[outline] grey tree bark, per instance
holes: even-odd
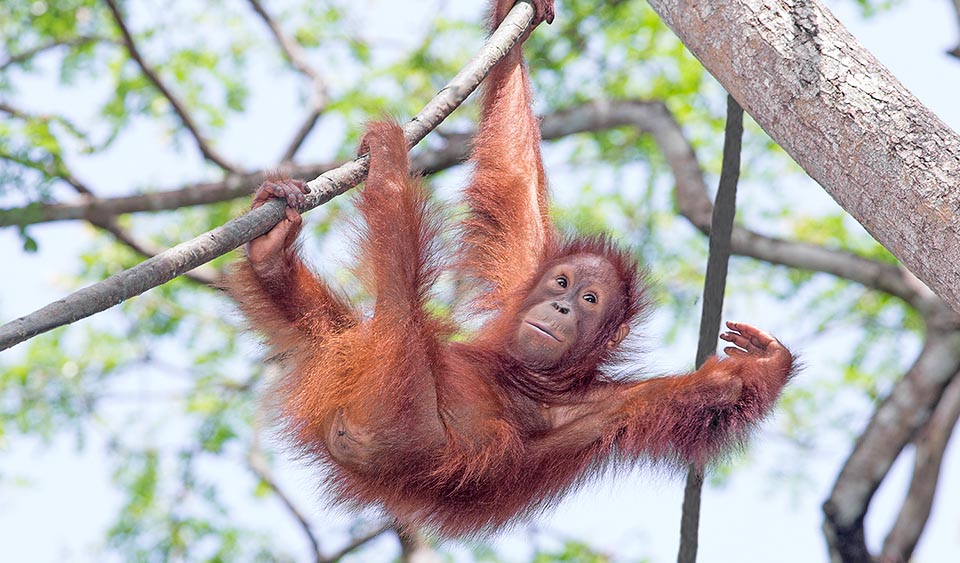
[[[683,42],[756,121],[814,179],[866,229],[955,310],[960,311],[960,145],[960,137],[912,95],[817,0],[730,0],[723,2],[697,2],[690,0],[650,0],[651,5]]]

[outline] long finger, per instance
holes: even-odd
[[[730,328],[740,333],[747,338],[756,346],[760,348],[764,348],[776,339],[767,333],[760,329],[751,325],[744,323],[728,321],[726,324]]]
[[[747,349],[751,346],[751,342],[749,338],[743,335],[731,332],[727,332],[720,335],[721,339],[734,344],[739,347]]]

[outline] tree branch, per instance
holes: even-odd
[[[385,532],[393,528],[389,521],[375,526],[368,531],[364,533],[359,534],[355,537],[345,546],[332,554],[321,559],[321,563],[336,563],[344,557],[368,542],[371,541]]]
[[[321,563],[325,560],[321,553],[319,542],[309,522],[303,513],[294,505],[292,501],[275,480],[261,451],[255,441],[248,455],[248,465],[252,472],[271,489],[285,507],[297,521],[311,545],[314,563]]]
[[[281,162],[288,162],[292,160],[315,125],[328,103],[329,99],[326,85],[319,73],[308,63],[306,55],[297,43],[284,34],[279,24],[266,11],[259,0],[248,0],[254,10],[268,27],[286,58],[295,68],[309,79],[311,86],[310,113],[299,128],[294,138],[289,144],[281,158]]]
[[[112,38],[100,36],[78,36],[75,37],[57,40],[46,44],[36,46],[13,55],[4,61],[0,62],[0,73],[11,66],[25,63],[41,53],[61,47],[71,47],[85,45],[91,43],[104,43],[119,44]]]
[[[193,137],[204,157],[229,172],[237,173],[241,170],[218,153],[200,131],[184,105],[163,82],[155,71],[146,62],[142,56],[114,0],[104,0],[108,6],[115,22],[122,36],[124,44],[131,58],[136,63],[147,78],[161,94],[167,99],[185,127]]]
[[[283,217],[285,202],[274,200],[190,241],[182,243],[130,269],[91,286],[79,290],[26,316],[0,326],[0,350],[6,349],[33,336],[95,314],[167,281],[230,251],[270,230]],[[496,31],[489,38],[478,54],[433,98],[422,111],[403,127],[408,146],[415,145],[453,111],[477,86],[490,69],[508,53],[532,20],[535,11],[528,0],[523,0],[514,6]],[[353,187],[363,180],[367,171],[369,157],[364,155],[307,183],[310,189],[304,211],[318,206]]]
[[[871,499],[893,463],[910,439],[928,420],[944,389],[960,368],[960,330],[929,329],[924,347],[914,364],[903,378],[894,385],[886,399],[878,406],[843,467],[823,508],[825,518],[823,527],[832,562],[862,562],[871,560],[864,538],[863,522]]]
[[[884,541],[878,563],[905,563],[911,559],[913,552],[929,518],[940,474],[941,464],[946,447],[960,415],[960,374],[955,374],[940,398],[932,416],[914,440],[915,448],[914,470],[905,500],[894,525]]]

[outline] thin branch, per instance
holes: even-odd
[[[715,355],[722,319],[724,298],[731,248],[731,238],[736,210],[736,194],[740,175],[743,129],[743,110],[732,96],[728,95],[724,136],[721,173],[710,224],[709,249],[704,284],[698,343],[695,364],[698,369],[711,357]],[[703,481],[703,468],[691,463],[688,468],[682,506],[678,563],[696,563],[699,541],[698,535]]]
[[[327,86],[317,70],[310,65],[304,52],[297,43],[283,32],[278,22],[273,19],[258,0],[248,0],[254,10],[266,24],[287,60],[301,73],[307,77],[311,84],[310,113],[298,129],[296,134],[281,158],[281,162],[288,162],[292,160],[326,108],[329,101]]]
[[[317,93],[325,103],[326,97],[326,87],[318,72],[307,61],[306,55],[297,43],[284,34],[279,24],[266,11],[259,0],[248,0],[254,10],[268,27],[278,44],[281,50],[291,64],[300,72],[310,79]]]
[[[29,120],[34,119],[38,117],[27,113],[20,109],[10,105],[6,102],[0,101],[0,111],[9,115],[16,118],[23,120]]]
[[[306,516],[299,510],[273,477],[261,450],[254,444],[248,455],[248,464],[251,470],[263,483],[267,485],[297,521],[311,545],[314,562],[319,563],[326,561],[321,554],[319,542]]]
[[[915,440],[915,451],[914,470],[905,500],[895,523],[883,543],[882,551],[878,559],[880,563],[905,563],[909,561],[929,518],[940,474],[941,465],[946,447],[960,415],[960,374],[956,374],[941,396],[931,418],[921,430]]]
[[[321,105],[317,102],[312,102],[310,112],[298,128],[296,133],[281,157],[281,162],[287,163],[292,161],[315,126],[323,112],[325,111],[326,105]]]
[[[25,50],[11,56],[0,64],[0,73],[11,66],[25,63],[41,53],[61,47],[72,47],[85,45],[91,43],[108,43],[117,44],[117,41],[112,38],[92,35],[93,36],[80,36],[69,38],[61,39]]]
[[[370,541],[378,537],[385,532],[393,528],[390,522],[386,522],[375,526],[365,533],[361,533],[356,536],[342,548],[332,554],[321,559],[321,563],[337,563],[344,557]]]
[[[204,157],[229,172],[237,173],[241,170],[218,153],[203,135],[184,105],[163,82],[153,68],[147,64],[136,45],[135,41],[114,0],[104,0],[108,6],[115,22],[123,38],[123,42],[130,56],[136,63],[147,78],[161,94],[167,99],[185,127],[193,137]]]
[[[0,350],[6,349],[33,336],[95,314],[210,261],[269,231],[283,216],[285,203],[276,199],[202,235],[168,250],[108,279],[77,291],[26,316],[0,326]],[[528,0],[523,0],[514,6],[496,31],[492,34],[476,56],[433,98],[422,111],[404,126],[404,134],[409,147],[415,145],[466,99],[492,67],[507,54],[528,26],[534,15],[534,9]],[[364,155],[309,182],[310,191],[303,211],[319,206],[360,183],[366,175],[369,158]]]
[[[864,537],[864,517],[874,494],[895,460],[917,430],[929,420],[932,412],[947,385],[960,368],[960,332],[955,328],[949,331],[929,329],[924,347],[914,364],[903,378],[894,385],[886,399],[878,406],[836,479],[833,490],[823,506],[825,518],[823,527],[832,561],[851,562],[870,561]]]

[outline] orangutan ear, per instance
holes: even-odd
[[[619,326],[608,343],[607,344],[608,349],[612,349],[616,348],[629,333],[630,328],[628,324],[624,323]]]

